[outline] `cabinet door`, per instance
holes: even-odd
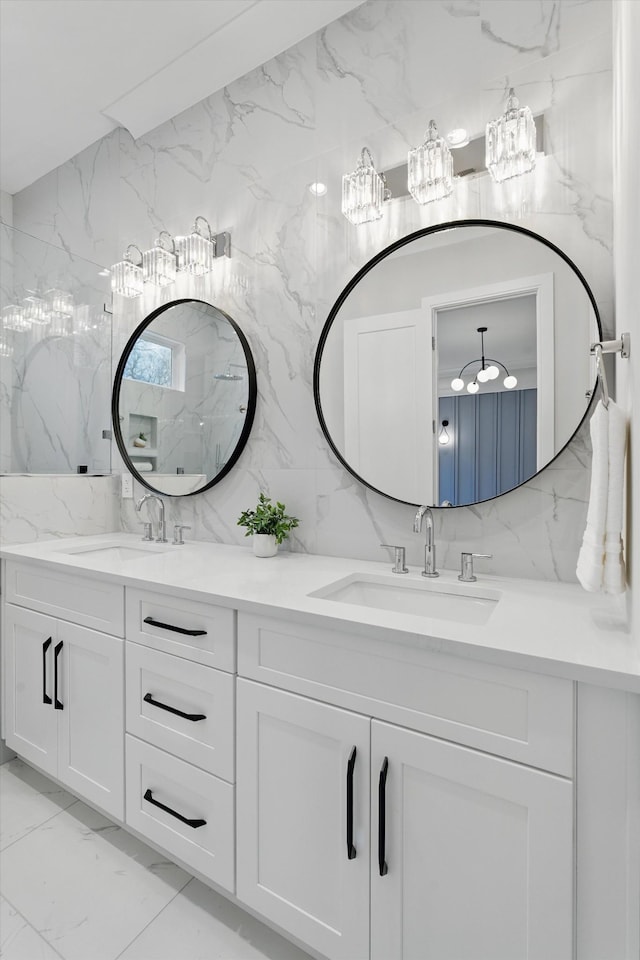
[[[59,746],[58,777],[76,793],[88,799],[118,819],[124,819],[124,641],[80,626],[58,622],[58,697],[62,708],[57,711],[59,719]]]
[[[241,679],[237,684],[237,898],[327,957],[337,960],[363,960],[369,956],[369,759],[370,721],[365,717]],[[351,812],[353,825],[352,849],[348,849]]]
[[[3,646],[5,695],[5,727],[7,744],[21,756],[53,776],[57,776],[57,718],[53,705],[53,658],[57,632],[57,621],[50,617],[11,605],[5,604],[5,612]]]
[[[380,722],[372,721],[372,895],[371,960],[528,960],[568,960],[572,957],[573,899],[573,785],[569,780]],[[384,807],[384,857],[387,873],[381,876],[380,799]],[[378,777],[387,757],[386,790]]]

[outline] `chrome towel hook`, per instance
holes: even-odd
[[[627,332],[621,334],[619,339],[607,341],[597,342],[591,344],[590,353],[594,355],[596,359],[596,367],[598,380],[600,384],[602,392],[602,401],[605,408],[608,408],[609,402],[609,393],[605,367],[604,368],[603,353],[619,353],[623,359],[629,358],[630,354],[630,334]]]

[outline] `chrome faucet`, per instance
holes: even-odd
[[[436,568],[436,549],[434,535],[434,527],[433,516],[431,508],[427,506],[420,506],[415,516],[414,520],[413,529],[415,533],[421,533],[422,527],[423,517],[426,517],[426,533],[425,556],[425,565],[421,576],[432,578],[438,577],[439,573]]]
[[[135,509],[139,512],[146,501],[155,500],[159,505],[158,535],[156,538],[156,542],[167,543],[166,532],[165,509],[163,500],[157,495],[148,493],[139,499],[136,503]]]

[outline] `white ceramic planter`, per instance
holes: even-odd
[[[276,555],[278,551],[278,546],[274,535],[264,534],[253,534],[253,551],[255,556],[263,558],[272,557]]]

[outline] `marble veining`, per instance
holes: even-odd
[[[192,524],[191,538],[242,544],[244,532],[234,523],[240,511],[254,502],[259,488],[283,501],[302,521],[288,545],[295,551],[377,559],[381,542],[405,544],[414,563],[421,547],[411,533],[412,508],[383,498],[360,486],[335,460],[318,426],[312,395],[313,355],[326,315],[348,279],[382,247],[420,227],[454,218],[483,217],[516,222],[548,237],[575,261],[594,290],[607,332],[612,331],[611,6],[606,0],[439,0],[425,4],[405,0],[372,0],[136,141],[124,130],[116,131],[14,198],[15,225],[88,259],[115,262],[127,242],[149,245],[159,229],[185,233],[198,213],[206,216],[214,230],[231,229],[234,256],[215,277],[176,286],[175,295],[202,296],[232,315],[246,333],[257,365],[258,405],[251,437],[233,472],[201,497],[168,500],[168,518]],[[443,130],[460,124],[477,133],[504,109],[505,90],[512,84],[545,120],[545,154],[533,179],[504,190],[485,176],[465,178],[450,201],[422,208],[407,199],[391,200],[382,220],[357,230],[339,214],[340,175],[353,167],[363,144],[369,145],[380,168],[398,165],[434,116]],[[453,563],[462,548],[493,553],[487,571],[572,582],[586,514],[590,452],[584,427],[555,462],[531,482],[491,503],[437,513],[437,533],[446,562]],[[148,294],[137,304],[114,302],[114,359],[141,318],[163,300]],[[120,521],[125,530],[138,530],[132,502],[123,500]],[[318,178],[330,186],[326,197],[313,198],[306,187]],[[116,452],[112,469],[122,469]]]

